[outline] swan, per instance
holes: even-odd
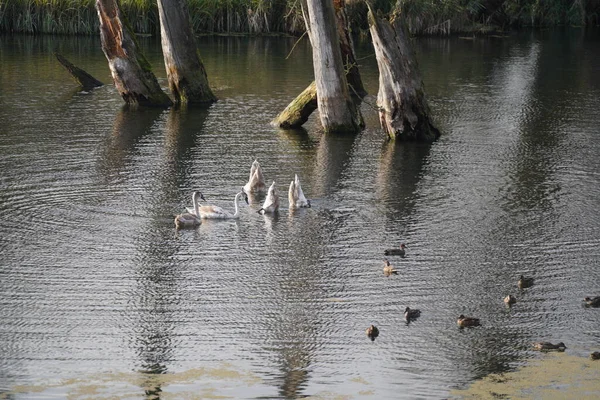
[[[504,299],[504,303],[509,306],[516,303],[517,301],[515,297],[513,295],[509,294]]]
[[[256,159],[252,164],[250,171],[249,181],[244,185],[243,190],[246,194],[259,193],[264,193],[266,188],[261,166]]]
[[[531,277],[525,277],[522,275],[520,275],[520,277],[518,281],[518,288],[520,289],[527,288],[533,286],[534,282],[534,279]]]
[[[262,207],[258,212],[261,213],[274,213],[278,211],[279,207],[279,196],[276,189],[274,180],[269,188],[267,195]]]
[[[393,274],[398,274],[398,271],[394,268],[393,267],[387,259],[385,259],[384,262],[384,267],[383,269],[384,275],[389,276]]]
[[[197,216],[199,215],[198,196],[203,199],[204,199],[203,195],[200,192],[196,191],[192,193],[192,198],[194,209],[192,213],[188,208],[188,212],[183,213],[176,216],[174,221],[175,223],[176,229],[195,227],[201,224],[201,219]]]
[[[294,180],[290,183],[288,194],[289,204],[289,208],[293,209],[311,207],[310,200],[306,199],[302,190],[300,182],[298,177],[296,173]]]
[[[242,190],[235,195],[234,201],[235,211],[233,214],[229,212],[218,206],[211,205],[201,206],[198,207],[196,203],[193,204],[195,208],[194,213],[195,215],[199,215],[201,219],[229,219],[238,218],[239,214],[238,201],[239,197],[243,195],[246,202],[248,203],[248,199],[246,193]],[[200,193],[202,200],[205,200],[201,193]],[[188,208],[187,210],[191,213],[192,210]]]

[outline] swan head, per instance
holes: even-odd
[[[193,194],[193,196],[194,198],[198,196],[199,196],[201,200],[206,201],[206,200],[203,195],[200,191],[195,191]]]
[[[246,192],[242,186],[241,192],[243,195],[244,199],[247,205],[248,204],[249,204],[248,196]]]

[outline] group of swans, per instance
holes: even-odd
[[[266,187],[261,167],[256,159],[251,166],[249,179],[240,192],[235,195],[234,202],[235,211],[233,214],[220,207],[211,205],[201,206],[199,204],[200,199],[206,201],[202,193],[198,191],[194,191],[192,195],[192,202],[193,208],[186,208],[187,212],[180,214],[175,217],[175,224],[177,229],[191,227],[195,227],[201,224],[202,219],[230,219],[239,217],[238,201],[240,196],[244,196],[245,201],[249,204],[248,195],[254,195],[264,193]],[[292,209],[311,207],[310,200],[307,200],[302,190],[299,178],[296,173],[294,180],[290,184],[288,194],[289,208]],[[280,203],[275,181],[274,181],[267,190],[267,194],[262,207],[257,211],[260,213],[274,213],[278,211]]]

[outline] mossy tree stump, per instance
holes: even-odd
[[[389,21],[377,16],[369,5],[368,19],[379,70],[379,89],[377,101],[381,126],[391,139],[431,142],[439,137],[440,132],[430,121],[429,110],[424,91],[424,86],[418,68],[416,57],[410,43],[410,39],[405,25],[398,10],[392,16]]]
[[[210,88],[206,72],[198,52],[194,35],[190,24],[187,0],[158,0],[158,5],[161,30],[161,41],[169,87],[176,103],[188,104],[211,104],[217,100]]]
[[[148,62],[140,51],[135,39],[135,35],[127,25],[116,0],[96,0],[96,7],[100,23],[100,33],[102,48],[108,62],[115,86],[126,103],[135,105],[167,107],[172,105],[172,101],[161,88]]]

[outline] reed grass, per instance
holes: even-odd
[[[411,33],[445,35],[452,33],[484,29],[494,26],[505,28],[510,26],[597,25],[600,13],[600,1],[574,0],[372,0],[376,9],[390,13],[395,7],[399,7]],[[187,0],[192,26],[196,33],[235,33],[260,34],[272,32],[302,34],[305,29],[299,0]],[[57,34],[97,34],[99,22],[95,8],[95,0],[0,0],[0,32],[11,32]],[[159,35],[158,22],[158,12],[156,0],[121,0],[120,5],[136,33]],[[355,34],[369,30],[366,19],[366,7],[363,0],[346,0],[348,18]]]

